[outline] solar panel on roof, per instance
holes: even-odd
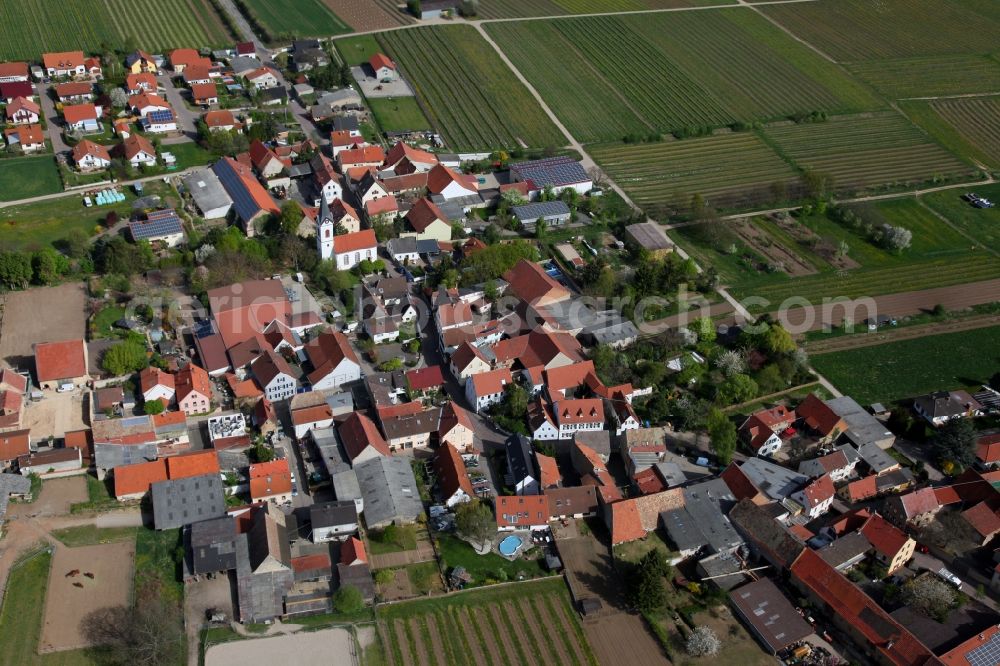
[[[148,117],[151,122],[160,123],[167,123],[173,121],[174,117],[172,110],[157,110],[149,113]]]
[[[971,666],[994,666],[1000,663],[1000,632],[993,635],[988,643],[984,644],[969,652],[965,656]]]

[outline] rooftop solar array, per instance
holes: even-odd
[[[152,123],[161,123],[159,124],[169,123],[174,121],[174,115],[172,110],[167,109],[165,110],[159,110],[150,112],[147,116],[148,121]]]
[[[156,238],[183,233],[183,227],[180,219],[172,208],[159,211],[148,214],[148,219],[144,221],[133,221],[128,224],[134,240]]]
[[[971,666],[995,666],[1000,663],[1000,632],[995,632],[988,642],[967,653],[965,656]]]
[[[218,161],[212,169],[219,178],[225,189],[232,199],[237,215],[244,221],[251,220],[262,210],[238,174],[229,162],[224,159]]]
[[[554,157],[511,165],[511,170],[519,176],[524,181],[530,180],[538,187],[543,188],[547,186],[557,187],[587,182],[591,180],[581,164],[569,157]]]
[[[538,202],[515,206],[511,210],[519,220],[566,216],[570,215],[570,211],[567,205],[561,201],[551,201],[547,202]]]

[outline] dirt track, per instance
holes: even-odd
[[[875,306],[873,311],[868,310],[861,299],[850,300],[845,307],[840,305],[830,308],[828,320],[824,322],[822,305],[808,308],[797,307],[784,312],[775,312],[770,315],[779,320],[794,333],[801,333],[812,330],[820,330],[825,323],[836,327],[843,322],[845,314],[851,315],[855,323],[859,326],[866,318],[881,315],[900,317],[927,311],[939,304],[947,310],[959,310],[982,304],[1000,301],[1000,279],[990,280],[951,286],[871,297]]]
[[[835,338],[807,343],[803,346],[811,355],[815,355],[884,344],[904,340],[921,338],[927,336],[971,330],[1000,325],[1000,315],[982,315],[959,319],[911,326],[895,329],[884,329],[876,333],[848,335]]]
[[[0,328],[0,358],[15,366],[24,366],[25,359],[33,355],[32,345],[37,342],[51,342],[86,337],[86,295],[83,283],[68,283],[59,286],[34,288],[19,292],[10,292],[3,297],[3,316]]]

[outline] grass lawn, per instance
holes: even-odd
[[[0,201],[9,201],[22,199],[59,192],[63,189],[54,158],[50,156],[12,158],[0,160]]]
[[[214,156],[195,142],[185,142],[161,147],[161,152],[169,152],[173,154],[177,160],[176,164],[176,168],[170,171],[179,171],[190,167],[207,165],[214,160]]]
[[[443,591],[439,570],[436,561],[429,561],[406,566],[406,572],[410,583],[415,591],[422,595],[425,595],[432,591]]]
[[[285,37],[322,37],[351,32],[351,29],[320,0],[244,0],[246,4],[268,31],[271,39],[278,40]]]
[[[94,336],[97,338],[107,338],[112,336],[114,323],[125,316],[125,309],[117,306],[107,306],[95,314],[93,320]]]
[[[382,129],[386,131],[400,131],[429,129],[430,125],[419,106],[415,97],[397,97],[395,98],[368,98],[368,102],[371,109]]]
[[[342,58],[349,66],[357,66],[366,63],[374,55],[384,51],[373,34],[369,34],[339,39],[335,41],[336,47]]]
[[[616,546],[613,553],[615,558],[621,560],[632,563],[636,563],[651,550],[658,550],[666,559],[672,554],[672,550],[660,534],[659,530],[655,530],[647,535],[644,539],[629,542]]]
[[[478,586],[492,584],[506,580],[513,581],[520,577],[531,578],[549,575],[544,566],[544,559],[528,559],[520,558],[512,562],[492,552],[481,556],[466,542],[454,536],[441,534],[437,539],[438,553],[445,571],[448,574],[454,567],[462,566],[474,577],[470,586]]]
[[[183,600],[183,587],[181,571],[183,552],[180,529],[162,530],[138,529],[136,540],[135,571],[136,586],[137,590],[147,583],[159,584],[162,595],[179,603]]]
[[[137,528],[131,527],[99,528],[92,524],[88,524],[52,531],[53,536],[69,547],[87,546],[135,539],[137,532]]]
[[[405,525],[403,526],[391,526],[382,530],[369,530],[368,535],[370,546],[370,552],[374,554],[382,554],[417,549],[416,525]]]
[[[1000,367],[1000,326],[938,335],[839,352],[817,355],[812,358],[813,366],[843,392],[853,396],[861,405],[876,402],[891,402],[933,391],[964,387],[968,388],[980,386]]]
[[[921,196],[921,201],[935,211],[949,219],[954,225],[993,250],[1000,251],[1000,205],[987,209],[977,209],[960,197],[968,191],[961,189],[949,189]],[[996,204],[1000,204],[1000,184],[971,187],[971,191],[992,201]]]
[[[0,611],[0,634],[3,638],[3,663],[21,666],[79,666],[96,664],[85,649],[53,653],[42,656],[36,654],[41,627],[51,556],[46,550],[27,558],[9,574],[3,607]]]
[[[88,473],[86,476],[89,501],[73,504],[70,510],[73,514],[81,513],[98,512],[112,510],[122,506],[114,496],[112,491],[112,487],[109,480],[101,481]]]

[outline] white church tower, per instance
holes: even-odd
[[[316,231],[317,247],[321,260],[329,260],[333,258],[334,252],[335,225],[325,196],[322,200],[316,222]]]

